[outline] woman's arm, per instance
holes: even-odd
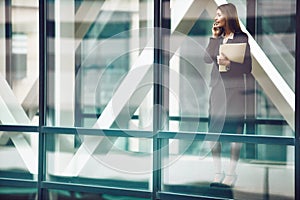
[[[219,42],[217,38],[212,38],[214,37],[210,38],[209,43],[206,49],[206,52],[204,56],[204,61],[207,63],[211,63],[216,60],[216,56],[217,56],[215,52],[218,47]]]

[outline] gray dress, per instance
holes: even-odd
[[[231,62],[229,71],[225,72],[219,72],[218,68],[217,59],[219,52],[219,48],[223,41],[223,37],[211,38],[207,47],[204,59],[206,63],[213,63],[213,68],[212,68],[210,85],[211,89],[209,104],[209,132],[218,133],[242,133],[244,125],[245,111],[245,84],[244,75],[250,73],[252,69],[252,62],[250,52],[250,47],[248,43],[248,36],[242,32],[235,33],[233,39],[229,39],[226,43],[247,43],[244,62],[242,63]]]

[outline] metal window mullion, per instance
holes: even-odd
[[[288,137],[284,136],[280,137],[276,136],[260,135],[249,135],[224,133],[220,135],[219,133],[210,133],[212,139],[213,138],[219,137],[219,141],[222,142],[235,142],[242,143],[261,144],[282,145],[294,146],[295,142],[294,137]],[[163,139],[170,139],[191,140],[198,140],[202,141],[208,138],[206,138],[207,134],[207,132],[198,132],[194,133],[186,132],[166,132],[160,131],[162,132],[158,132],[158,136],[156,137]]]
[[[300,199],[300,189],[299,191],[300,185],[300,104],[299,106],[300,100],[300,87],[296,87],[300,85],[300,27],[299,23],[296,23],[296,51],[295,49],[296,53],[295,60],[296,58],[295,75],[295,105],[295,135],[295,199]],[[300,0],[296,1],[296,22],[300,21]]]
[[[5,77],[8,84],[12,87],[12,46],[12,8],[11,0],[5,0],[5,48],[6,54],[5,61],[6,69],[5,73],[6,73]]]
[[[157,199],[157,195],[161,188],[161,154],[160,149],[161,145],[160,142],[161,140],[157,138],[157,133],[160,129],[161,123],[160,116],[161,118],[160,108],[162,104],[162,87],[161,89],[162,76],[160,68],[161,66],[161,27],[161,8],[162,4],[161,0],[154,0],[154,49],[153,80],[153,108],[154,106],[153,115],[153,159],[152,180],[153,178],[152,185],[152,198],[153,200]]]
[[[246,130],[246,134],[255,135],[256,133],[255,129],[256,125],[255,121],[256,115],[256,105],[255,101],[256,97],[255,91],[256,93],[256,88],[255,79],[252,74],[248,74],[247,76],[246,74],[246,89],[247,93],[246,98]],[[256,4],[257,6],[257,0],[247,0],[247,12],[246,27],[249,32],[252,36],[254,38],[255,38],[256,32],[256,23],[257,9]],[[246,159],[256,159],[257,157],[257,148],[255,144],[245,144],[246,152]]]
[[[246,27],[249,32],[252,36],[254,38],[255,38],[257,29],[256,27],[257,27],[256,21],[257,15],[257,0],[247,0],[247,12]]]
[[[46,74],[47,68],[47,12],[47,0],[39,0],[39,135],[38,158],[38,197],[39,200],[45,199],[45,189],[42,188],[42,183],[45,179],[46,167],[46,147],[45,140],[46,134],[42,131],[42,127],[46,125],[46,102],[47,86],[46,88],[47,78]]]
[[[158,132],[166,127],[165,118],[168,113],[169,93],[168,95],[169,75],[168,69],[169,65],[169,51],[170,21],[170,0],[155,0],[154,3],[154,58],[153,73],[154,99],[153,103],[154,108],[153,119],[153,184],[152,199],[160,199],[159,194],[161,190],[162,186],[162,168],[163,156],[166,156],[166,150],[162,151],[163,150],[162,146],[167,145],[168,141],[164,139],[158,137]]]

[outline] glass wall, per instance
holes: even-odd
[[[160,1],[152,0],[48,0],[0,0],[0,157],[0,175],[1,195],[6,198],[18,188],[21,199],[86,199],[90,198],[111,199],[190,199],[194,197],[236,199],[296,199],[297,165],[295,159],[299,153],[295,142],[296,132],[295,108],[296,74],[296,28],[297,0],[234,0],[224,1],[235,5],[239,16],[239,23],[249,46],[252,71],[241,75],[237,81],[243,86],[227,87],[225,72],[214,71],[218,65],[207,62],[207,48],[212,40],[212,27],[220,1],[210,0],[164,0]],[[241,105],[241,110],[228,118],[230,111]],[[232,184],[224,184],[230,175]],[[235,33],[229,41],[233,41],[239,33]],[[216,122],[213,117],[216,113],[220,118]],[[231,61],[231,73],[236,64]],[[214,107],[214,102],[218,102],[219,107]],[[235,114],[240,117],[236,122]]]
[[[39,62],[38,57],[39,53],[38,48],[38,29],[38,0],[31,0],[26,2],[18,1],[7,1],[5,6],[5,1],[1,1],[1,54],[1,81],[1,98],[1,124],[10,125],[38,125],[38,108],[39,102],[38,98],[39,68],[38,64]]]
[[[39,112],[38,108],[39,104],[39,93],[38,89],[39,79],[39,51],[38,47],[39,43],[38,8],[38,0],[31,0],[29,1],[0,1],[0,71],[0,122],[1,126],[0,133],[0,153],[1,157],[0,172],[2,178],[7,179],[21,179],[29,181],[37,180],[38,168],[38,128]],[[38,189],[33,184],[28,190],[26,186],[21,185],[17,188],[11,188],[7,185],[1,185],[1,198],[9,198],[9,193],[14,193],[17,195],[33,199]],[[19,126],[24,128],[15,128]],[[10,185],[14,187],[17,185]]]
[[[141,151],[137,149],[130,149],[120,145],[114,145],[115,141],[117,143],[119,139],[129,139],[126,137],[112,137],[110,131],[103,131],[100,137],[99,135],[99,131],[95,131],[91,137],[91,131],[85,130],[77,130],[74,135],[62,134],[58,132],[54,132],[50,130],[49,130],[52,134],[47,135],[46,152],[46,180],[58,182],[68,182],[80,184],[97,185],[124,188],[147,190],[151,189],[152,154]],[[85,139],[74,152],[74,144],[72,140],[79,132],[81,136],[85,136]],[[145,145],[151,145],[153,140],[146,138],[142,138],[138,140],[142,140]],[[126,131],[124,135],[130,134],[131,133]],[[132,135],[137,135],[139,134],[132,133]],[[115,135],[119,135],[116,131]]]
[[[140,104],[151,105],[151,96],[147,96],[150,91],[152,76],[151,72],[153,52],[153,1],[89,1],[58,1],[49,4],[50,20],[55,22],[51,28],[53,32],[49,39],[49,60],[48,83],[49,87],[48,104],[48,126],[60,126],[96,128],[109,128],[113,127],[127,129],[144,129],[151,126],[140,124],[135,120],[130,120],[133,114],[148,113],[142,109],[138,109]],[[130,84],[137,90],[128,91],[126,84]],[[140,118],[152,118],[145,114],[141,114]],[[143,77],[148,78],[148,82],[143,82]],[[73,12],[65,13],[66,8]],[[136,77],[138,73],[142,77]]]
[[[167,153],[162,153],[166,159],[162,165],[163,169],[163,190],[170,192],[183,192],[187,194],[200,194],[204,196],[215,196],[227,198],[248,199],[265,198],[265,196],[287,199],[294,198],[294,150],[293,146],[274,142],[274,144],[264,144],[262,140],[258,139],[254,142],[245,142],[254,135],[278,136],[288,138],[294,135],[294,113],[295,97],[294,92],[295,68],[295,13],[296,1],[281,2],[267,1],[227,1],[236,5],[242,29],[247,33],[252,55],[252,73],[245,76],[246,88],[243,99],[246,103],[246,114],[243,135],[251,137],[237,138],[233,142],[240,142],[241,147],[239,163],[235,166],[234,153],[236,146],[225,138],[220,137],[219,133],[215,134],[206,134],[209,130],[209,112],[213,105],[208,102],[216,90],[210,83],[211,79],[212,64],[206,64],[203,59],[206,53],[206,48],[212,36],[211,29],[218,4],[213,1],[206,2],[202,1],[183,2],[173,0],[171,4],[171,44],[177,44],[175,56],[171,56],[169,78],[170,83],[169,124],[169,131],[173,131],[168,141],[169,147]],[[224,189],[223,185],[210,186],[216,174],[227,175],[237,178],[233,189]],[[226,104],[229,92],[223,93],[219,90],[215,101]],[[222,148],[217,157],[212,154],[217,145],[215,141],[221,141]],[[198,132],[203,133],[202,138],[196,141],[197,135],[181,136],[182,131],[187,134]],[[251,35],[246,28],[254,25],[246,23],[254,23],[255,34]],[[256,14],[254,22],[247,19],[253,12],[254,7]],[[280,183],[274,184],[276,178],[282,179],[291,176]],[[223,121],[224,127],[233,126],[234,121],[228,123]],[[236,132],[231,129],[226,129],[229,137]],[[286,188],[286,196],[281,196],[284,192],[278,192],[280,188]],[[257,180],[251,178],[250,171],[256,174]],[[282,30],[279,24],[283,23],[286,29]],[[183,42],[178,35],[185,35]],[[233,175],[232,167],[237,168]],[[180,34],[176,34],[176,29],[180,30]],[[181,28],[180,23],[184,24],[184,29]],[[208,142],[212,140],[214,147]],[[222,159],[216,163],[215,159]],[[272,170],[279,170],[277,174]],[[165,139],[170,136],[161,136]],[[174,46],[170,45],[172,51]],[[167,134],[165,130],[162,134]]]
[[[49,2],[49,21],[54,21],[51,28],[54,32],[49,36],[48,53],[49,60],[47,76],[49,92],[47,96],[47,126],[56,127],[79,127],[91,129],[125,129],[131,131],[122,131],[125,137],[111,136],[104,131],[97,131],[91,135],[85,130],[78,130],[72,134],[64,134],[64,132],[55,132],[47,138],[47,173],[49,180],[66,181],[140,189],[150,190],[151,186],[152,158],[151,148],[152,144],[151,133],[145,137],[132,131],[152,131],[152,116],[151,112],[153,101],[152,95],[153,49],[154,42],[153,37],[153,1],[133,1],[129,0],[99,1],[67,1]],[[71,11],[66,13],[65,9]]]

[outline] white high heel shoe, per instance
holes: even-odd
[[[209,185],[212,187],[216,187],[223,182],[223,181],[225,177],[225,173],[223,172],[218,172],[220,173],[215,173],[214,179],[212,183]]]
[[[223,181],[222,182],[223,187],[229,188],[233,188],[234,187],[237,180],[237,177],[239,177],[235,174],[226,174],[226,175]]]

